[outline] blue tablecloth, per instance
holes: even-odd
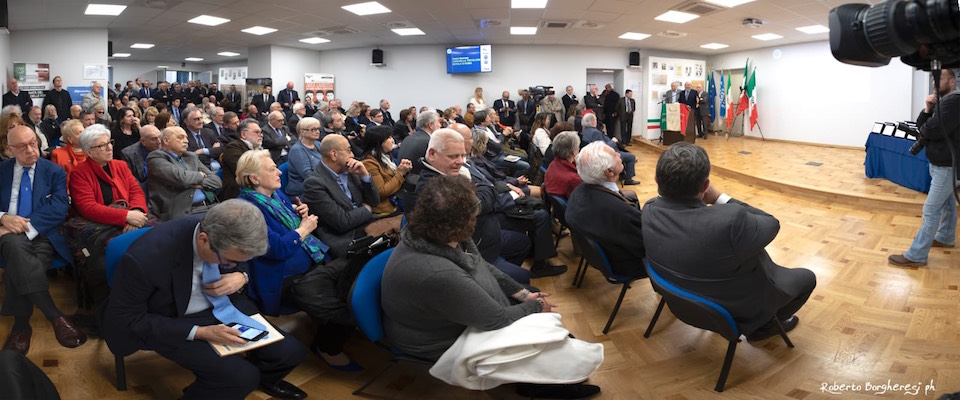
[[[868,178],[885,178],[902,186],[925,193],[929,191],[931,183],[931,177],[929,173],[929,162],[926,156],[925,149],[915,156],[909,153],[909,148],[916,142],[912,140],[870,133],[866,143],[865,173]]]

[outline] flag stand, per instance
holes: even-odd
[[[732,127],[737,126],[736,124],[741,115],[746,115],[746,112],[743,112],[739,115],[735,116],[733,121],[730,126]],[[758,121],[756,125],[758,131],[759,131],[762,141],[766,141]],[[731,131],[726,131],[726,139],[729,140]],[[745,132],[742,131],[742,119],[741,121],[741,136],[745,136]],[[738,104],[737,102],[733,104]]]

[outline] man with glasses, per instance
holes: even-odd
[[[212,130],[204,127],[204,125],[201,111],[196,108],[188,108],[182,113],[185,119],[184,126],[187,132],[188,138],[188,145],[187,150],[196,154],[205,166],[213,171],[218,171],[221,167],[220,161],[218,161],[223,148],[217,138],[218,135]]]
[[[365,235],[364,228],[375,219],[371,209],[371,204],[375,205],[380,202],[379,194],[370,175],[361,161],[355,159],[347,138],[341,135],[326,135],[320,143],[321,161],[304,183],[303,201],[310,208],[310,213],[318,217],[317,238],[330,246],[330,254],[335,258],[344,257],[346,248],[353,239]]]
[[[183,399],[244,398],[257,387],[269,395],[281,399],[303,399],[307,394],[282,379],[302,361],[308,349],[291,335],[278,329],[285,339],[247,352],[247,357],[236,355],[220,357],[208,343],[237,346],[247,343],[238,330],[226,325],[234,322],[264,330],[265,325],[249,316],[257,312],[256,307],[242,291],[249,279],[244,267],[236,266],[266,253],[268,243],[266,222],[258,208],[243,200],[230,200],[211,208],[207,213],[188,216],[153,228],[132,244],[118,266],[112,291],[105,308],[104,337],[113,353],[125,356],[141,349],[149,349],[193,372],[197,379],[183,390]]]
[[[186,215],[205,211],[214,203],[216,191],[221,188],[222,182],[212,171],[202,164],[195,153],[188,151],[188,135],[181,127],[168,127],[161,132],[161,151],[151,152],[147,157],[148,168],[149,210],[161,220],[166,221]],[[199,115],[196,111],[191,115]]]
[[[140,128],[140,141],[121,150],[121,157],[128,165],[132,173],[137,180],[144,193],[148,195],[147,190],[147,182],[148,172],[147,157],[149,153],[160,148],[161,143],[160,138],[160,130],[156,127],[152,125],[146,125]]]
[[[220,158],[223,171],[223,185],[220,193],[218,197],[220,201],[224,201],[228,199],[236,198],[240,191],[240,187],[236,181],[236,169],[238,161],[242,154],[248,150],[257,150],[262,149],[262,143],[264,134],[259,124],[256,120],[248,118],[239,123],[239,138],[227,144]]]
[[[60,312],[50,295],[46,272],[56,255],[70,263],[73,257],[69,245],[59,232],[68,210],[68,201],[65,171],[57,165],[39,156],[38,142],[35,133],[26,126],[19,125],[8,133],[8,149],[14,153],[15,157],[0,163],[0,250],[0,258],[7,265],[3,277],[5,291],[1,315],[15,316],[12,328],[2,350],[12,350],[26,355],[29,349],[32,332],[29,320],[35,306],[40,309],[46,319],[51,322],[57,341],[65,347],[78,347],[86,341],[86,335],[78,329],[74,322]]]
[[[280,111],[272,111],[268,116],[268,123],[261,128],[264,132],[263,143],[263,147],[269,150],[271,157],[278,166],[286,161],[289,149],[298,139],[288,128],[285,124],[284,114]]]

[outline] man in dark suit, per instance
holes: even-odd
[[[417,131],[405,139],[400,147],[398,154],[398,158],[411,160],[413,167],[410,172],[411,175],[419,175],[423,167],[423,158],[426,154],[432,132],[440,128],[440,116],[434,111],[431,110],[420,113],[417,117]]]
[[[765,248],[776,236],[780,226],[775,217],[724,194],[711,185],[709,178],[710,164],[706,151],[701,147],[680,141],[662,153],[656,167],[656,179],[660,196],[649,200],[643,208],[643,237],[648,259],[665,273],[675,285],[715,301],[728,310],[750,341],[761,340],[777,334],[776,324],[770,318],[775,315],[788,332],[799,322],[794,313],[800,309],[816,286],[816,278],[813,272],[804,268],[786,269],[773,262]]]
[[[292,107],[296,102],[300,100],[299,96],[296,90],[294,90],[294,82],[290,81],[286,84],[286,88],[278,92],[277,99],[280,103],[284,113],[288,118],[292,113]],[[273,102],[267,104],[268,107]]]
[[[579,175],[584,182],[572,191],[568,201],[565,219],[572,230],[598,242],[603,248],[614,271],[621,274],[632,276],[646,276],[644,268],[644,238],[641,234],[641,211],[638,205],[631,201],[620,192],[616,182],[624,167],[620,157],[613,149],[599,142],[593,142],[581,149],[576,161]]]
[[[381,99],[379,103],[380,110],[383,115],[383,124],[393,127],[395,125],[395,121],[389,111],[390,107],[390,103],[385,99]]]
[[[583,131],[581,136],[582,138],[582,143],[587,144],[594,142],[602,142],[619,154],[624,166],[623,173],[624,185],[637,185],[641,183],[633,179],[635,175],[636,156],[631,153],[624,151],[620,151],[618,145],[618,139],[609,137],[605,135],[596,128],[597,118],[595,114],[590,113],[584,116],[582,120]]]
[[[249,280],[245,268],[235,266],[267,252],[267,229],[262,214],[253,204],[240,200],[232,200],[213,207],[209,212],[185,217],[152,228],[130,246],[117,267],[111,294],[103,310],[104,338],[113,354],[128,355],[138,350],[151,350],[193,372],[197,379],[183,390],[183,399],[244,398],[258,386],[269,395],[285,399],[303,399],[307,394],[282,379],[302,361],[308,349],[293,336],[279,330],[284,339],[247,352],[245,358],[241,355],[219,356],[209,343],[232,346],[246,343],[238,330],[224,325],[236,322],[250,326],[265,326],[248,316],[257,313],[256,307],[241,290]]]
[[[159,83],[158,86],[159,86],[157,91],[153,93],[153,97],[157,103],[161,103],[169,105],[172,99],[172,94],[169,88],[169,83],[164,81]]]
[[[606,84],[605,87],[604,93],[602,94],[603,112],[605,131],[608,137],[612,138],[617,137],[615,130],[615,124],[617,120],[617,114],[616,110],[617,104],[620,98],[619,94],[613,89],[611,84]]]
[[[264,116],[268,115],[270,105],[276,102],[276,98],[271,94],[273,88],[269,85],[265,85],[261,94],[255,95],[252,96],[251,103],[256,106],[258,111]]]
[[[224,107],[227,111],[231,111],[235,113],[239,113],[241,108],[242,102],[242,94],[237,90],[236,85],[230,85],[229,91],[224,94],[225,99],[229,100],[230,104],[226,107]]]
[[[66,217],[69,204],[67,193],[65,171],[57,165],[41,157],[35,132],[28,127],[22,125],[14,128],[9,134],[8,150],[13,152],[15,157],[0,163],[0,223],[0,257],[6,266],[3,278],[5,292],[1,314],[7,316],[14,316],[14,323],[3,349],[15,351],[25,355],[29,350],[32,333],[29,321],[35,305],[51,323],[57,340],[62,346],[74,348],[86,342],[86,337],[71,320],[64,316],[56,306],[50,294],[46,272],[57,254],[69,263],[72,262],[72,253],[67,242],[59,233],[61,225]]]
[[[149,210],[163,222],[186,215],[206,211],[214,202],[214,194],[222,187],[222,181],[216,174],[200,162],[196,154],[188,151],[188,135],[181,127],[168,127],[161,132],[161,151],[152,152],[147,156],[148,170]]]
[[[289,131],[295,135],[299,136],[299,132],[297,130],[297,124],[307,115],[307,111],[305,105],[299,102],[292,105],[292,115],[288,119],[286,123]]]
[[[224,127],[223,128],[225,111],[223,107],[216,106],[218,107],[213,107],[209,114],[210,122],[202,126],[206,129],[210,129],[214,133],[218,140],[223,133]]]
[[[303,202],[308,205],[310,213],[318,217],[316,236],[330,247],[330,254],[336,258],[345,257],[346,249],[352,240],[365,235],[364,228],[375,219],[370,204],[376,205],[380,201],[378,191],[372,182],[372,178],[362,163],[354,158],[348,141],[343,135],[326,135],[320,143],[321,161],[304,183]]]
[[[702,85],[697,85],[698,96],[697,109],[695,117],[697,132],[697,136],[706,139],[708,135],[708,126],[710,123],[708,109],[708,91],[702,90]]]
[[[147,185],[148,170],[147,159],[149,153],[160,148],[161,142],[159,129],[152,125],[145,125],[139,129],[140,138],[139,142],[126,147],[121,152],[121,157],[128,165],[133,175],[137,180],[144,193],[149,197]]]
[[[620,137],[619,142],[626,146],[630,146],[632,139],[632,130],[634,115],[636,108],[635,100],[632,97],[632,90],[628,89],[624,92],[624,96],[618,101],[617,108],[617,114],[620,124]]]
[[[517,107],[520,129],[525,132],[530,132],[531,126],[535,115],[537,111],[537,103],[530,94],[528,90],[521,90],[521,100],[517,103]]]
[[[210,83],[208,86],[207,94],[206,92],[207,97],[214,96],[215,104],[220,105],[220,102],[224,99],[224,95],[218,88],[217,83]]]
[[[262,149],[262,142],[264,134],[258,122],[252,119],[246,119],[238,123],[238,138],[228,143],[225,147],[221,156],[221,160],[223,172],[223,177],[222,181],[223,185],[218,197],[219,201],[236,198],[240,192],[240,188],[236,180],[236,170],[239,159],[243,153],[249,150],[258,150]],[[227,122],[228,129],[231,124]]]
[[[220,170],[221,166],[219,160],[223,148],[217,139],[218,135],[213,130],[203,127],[203,120],[201,111],[196,108],[189,108],[183,111],[184,124],[183,125],[187,133],[187,141],[188,145],[187,150],[197,155],[204,166],[214,171]]]
[[[699,101],[699,95],[697,91],[692,89],[691,84],[688,82],[684,84],[684,88],[683,92],[681,92],[679,100],[680,103],[685,104],[690,107],[690,112],[692,113],[696,112],[697,105]]]
[[[151,85],[150,81],[144,81],[141,88],[138,93],[138,98],[143,99],[152,99],[156,91],[150,87]]]
[[[33,105],[33,101],[28,92],[20,91],[19,88],[18,81],[14,78],[9,78],[7,82],[7,86],[9,90],[2,98],[2,104],[4,107],[10,105],[18,105],[23,113],[27,113]]]
[[[59,75],[53,78],[53,89],[47,91],[43,101],[43,111],[46,112],[46,106],[53,104],[57,111],[57,122],[59,123],[64,121],[70,117],[69,107],[73,104],[69,93],[62,87],[62,79]]]
[[[279,165],[286,161],[288,152],[291,146],[298,140],[297,136],[290,131],[285,124],[285,119],[283,113],[279,111],[275,111],[269,114],[267,124],[262,126],[263,134],[263,147],[269,150],[272,158],[277,165]]]
[[[516,115],[517,111],[515,102],[509,98],[510,94],[509,91],[503,91],[501,98],[494,101],[493,108],[496,111],[500,118],[500,122],[505,126],[513,128],[516,122]]]
[[[566,92],[562,98],[562,101],[564,109],[564,120],[568,119],[572,115],[568,115],[567,112],[569,110],[570,106],[579,104],[579,102],[572,86],[568,85],[565,90]]]

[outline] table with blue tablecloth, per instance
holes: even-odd
[[[925,149],[915,156],[909,153],[909,148],[916,142],[912,140],[872,133],[868,135],[866,144],[865,173],[868,178],[884,178],[905,187],[925,193],[929,191],[931,183],[931,177],[929,173],[929,161],[926,156]]]

